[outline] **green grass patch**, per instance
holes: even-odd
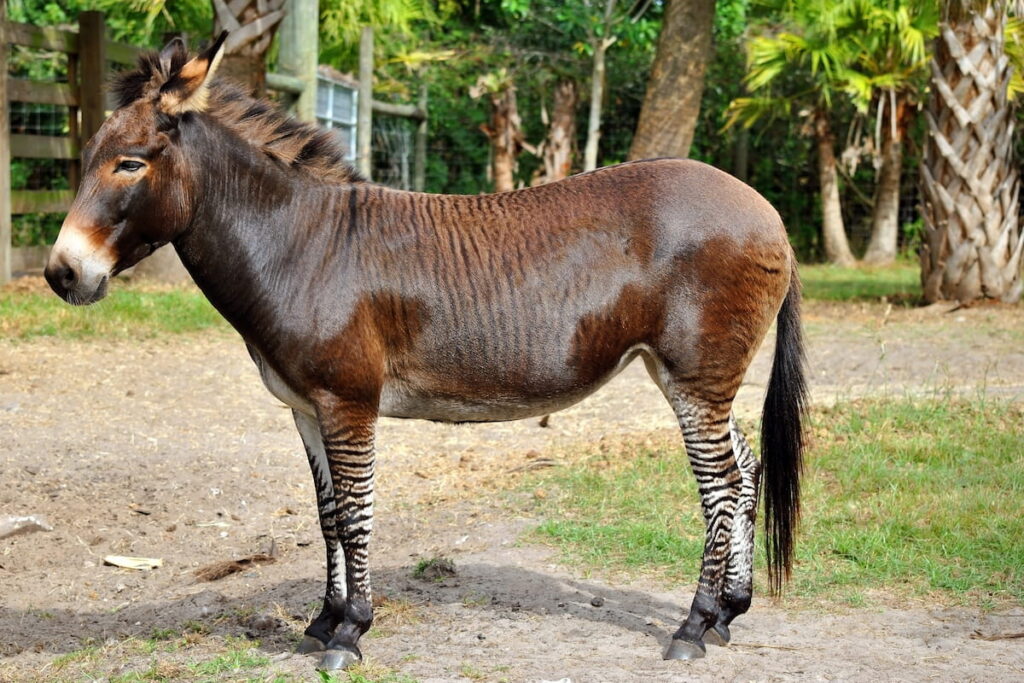
[[[891,266],[874,268],[870,267],[843,268],[830,265],[801,265],[800,272],[805,299],[841,302],[856,301],[877,301],[885,298],[890,301],[905,303],[915,303],[921,298],[920,269],[916,263],[901,261]]]
[[[36,337],[85,338],[97,337],[112,338],[151,338],[162,334],[193,332],[210,329],[228,329],[227,324],[197,289],[189,287],[156,289],[115,281],[108,296],[96,304],[84,307],[70,306],[51,293],[38,291],[25,292],[9,289],[0,291],[0,339],[28,339]]]
[[[195,332],[210,329],[227,329],[228,325],[195,287],[159,288],[114,279],[108,296],[99,303],[85,307],[70,306],[42,287],[34,287],[27,291],[11,288],[0,290],[0,339],[27,339],[38,337],[83,338],[149,338],[163,334]],[[841,268],[825,265],[801,266],[805,298],[832,301],[875,301],[885,297],[892,301],[913,302],[921,297],[917,266],[903,262],[887,268]]]
[[[100,655],[101,649],[97,646],[89,646],[54,657],[52,662],[52,666],[56,672],[71,664],[77,664],[94,660]]]
[[[412,576],[419,579],[437,582],[456,575],[457,571],[454,561],[449,558],[440,556],[419,560],[413,569]]]
[[[418,683],[415,678],[396,672],[385,666],[377,663],[364,661],[356,664],[345,671],[338,673],[318,672],[318,677],[321,683]]]
[[[191,664],[189,668],[194,675],[201,677],[242,672],[246,670],[264,668],[270,664],[270,658],[256,650],[259,645],[258,641],[251,641],[240,638],[226,638],[227,650],[218,656],[208,660]]]
[[[1024,602],[1024,520],[1024,454],[1021,444],[1024,409],[1018,404],[945,400],[879,400],[844,404],[814,412],[813,438],[804,478],[803,521],[798,538],[791,595],[841,601],[853,606],[870,604],[872,590],[909,597],[924,595],[981,607]],[[649,448],[627,448],[617,453],[593,451],[572,465],[528,483],[531,488],[543,487],[546,493],[536,504],[547,520],[532,535],[561,548],[567,561],[593,569],[652,573],[672,582],[693,583],[698,573],[703,543],[703,527],[695,485],[681,446],[669,441]],[[760,577],[766,572],[759,552]]]

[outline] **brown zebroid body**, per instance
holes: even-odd
[[[58,294],[77,304],[101,299],[109,277],[172,242],[199,287],[244,338],[269,390],[291,407],[313,471],[327,553],[328,578],[323,611],[307,628],[303,651],[324,651],[323,668],[341,668],[360,658],[357,642],[372,621],[367,549],[372,522],[375,422],[381,416],[460,422],[507,420],[545,414],[580,401],[639,355],[677,414],[700,491],[707,531],[702,570],[690,613],[664,655],[682,660],[704,655],[704,639],[729,640],[729,622],[750,607],[754,526],[762,469],[732,417],[731,405],[753,355],[776,318],[778,339],[762,429],[769,560],[776,587],[788,571],[797,512],[804,390],[796,266],[779,216],[755,191],[727,175],[697,162],[669,159],[627,163],[532,189],[486,196],[441,196],[402,192],[366,183],[347,167],[326,133],[286,118],[227,84],[210,82],[221,41],[191,61],[178,41],[145,60],[119,83],[120,106],[86,148],[86,177],[48,264],[47,277]]]

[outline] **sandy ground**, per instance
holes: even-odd
[[[220,332],[143,341],[0,341],[0,514],[42,514],[56,530],[0,540],[0,681],[90,679],[166,663],[168,679],[189,679],[176,662],[194,661],[223,636],[255,637],[272,663],[258,676],[312,678],[315,659],[288,654],[322,593],[323,558],[310,477],[288,412],[264,391],[240,341]],[[596,681],[679,680],[1024,680],[1024,640],[985,638],[1024,632],[1024,607],[992,613],[933,605],[910,605],[900,609],[787,608],[786,604],[757,599],[751,612],[736,623],[732,647],[714,649],[699,663],[663,662],[659,656],[691,597],[692,585],[668,587],[646,581],[593,578],[557,563],[553,551],[518,540],[535,522],[498,490],[564,446],[595,441],[605,435],[643,435],[675,429],[671,410],[637,363],[590,399],[554,417],[546,430],[534,421],[463,427],[385,420],[380,424],[377,528],[371,561],[377,593],[386,599],[376,629],[362,643],[369,660],[422,680]],[[820,404],[862,395],[958,392],[1024,400],[1024,310],[981,307],[949,313],[870,305],[810,305],[805,316],[814,400]],[[182,633],[199,622],[209,634],[188,651],[146,654],[116,645],[164,629]],[[278,559],[210,583],[196,580],[194,569],[213,562],[272,550]],[[764,348],[749,375],[736,409],[744,419],[755,420],[770,359]],[[440,554],[455,558],[459,574],[438,583],[411,578],[416,561]],[[102,564],[107,554],[162,558],[162,568],[138,573]],[[98,657],[68,664],[62,657],[90,644],[103,647]]]

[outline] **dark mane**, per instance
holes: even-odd
[[[233,83],[218,78],[210,85],[205,113],[216,120],[246,142],[281,164],[325,182],[348,183],[367,182],[364,178],[344,160],[344,152],[333,134],[317,126],[294,119],[270,102],[253,98]],[[116,79],[112,89],[120,109],[148,96],[156,97],[161,84],[182,66],[176,55],[167,63],[163,63],[158,53],[150,53],[140,56],[137,69],[122,74]]]

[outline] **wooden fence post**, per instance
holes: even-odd
[[[81,115],[80,139],[73,141],[79,153],[86,143],[97,131],[104,121],[106,105],[105,88],[106,76],[105,23],[103,13],[94,11],[79,12],[79,56],[78,69],[80,82],[78,86],[79,100],[79,107]]]
[[[372,132],[373,88],[373,61],[374,39],[372,27],[364,26],[361,34],[359,56],[359,80],[357,122],[357,140],[356,155],[357,169],[367,180],[371,180],[372,166],[371,148]]]
[[[319,0],[288,0],[285,7],[286,13],[280,27],[279,38],[278,68],[284,73],[300,79],[304,86],[295,101],[295,114],[301,121],[316,122],[317,76],[319,46],[318,42],[319,8]]]
[[[426,160],[428,129],[428,118],[427,114],[428,102],[428,95],[426,83],[422,83],[420,87],[420,93],[418,107],[423,112],[423,118],[419,120],[416,131],[415,142],[413,189],[418,192],[424,191],[425,187]]]
[[[11,279],[11,251],[12,247],[11,220],[12,206],[11,202],[10,147],[10,124],[8,112],[7,73],[7,56],[8,50],[6,20],[6,0],[0,0],[0,286]]]
[[[84,146],[84,142],[79,142],[81,138],[79,108],[76,104],[68,107],[68,137],[75,145],[79,151]],[[67,83],[72,93],[78,93],[79,73],[79,54],[67,54]],[[76,154],[74,158],[67,160],[68,176],[68,185],[72,192],[76,192],[80,183],[82,167],[80,154]]]

